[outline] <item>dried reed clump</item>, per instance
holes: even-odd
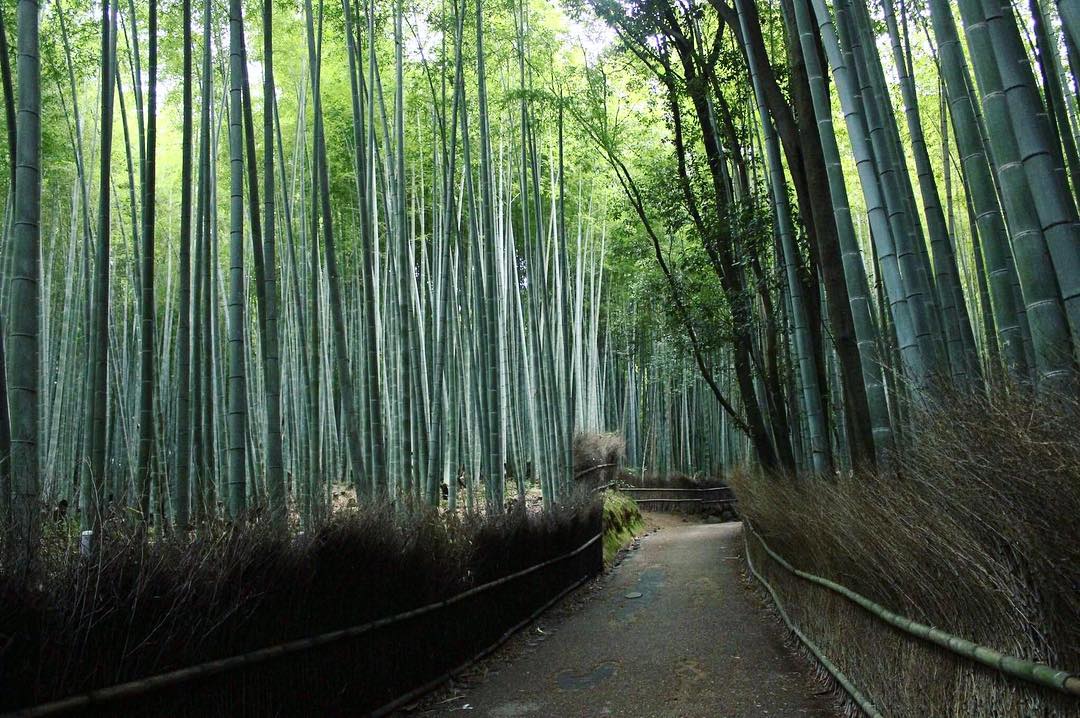
[[[94,561],[79,557],[77,541],[54,527],[47,539],[43,581],[30,588],[0,570],[0,703],[0,712],[374,620],[428,604],[575,549],[599,530],[599,504],[557,507],[538,516],[515,512],[500,516],[441,516],[430,509],[397,513],[376,507],[336,516],[306,535],[291,536],[256,523],[241,530],[218,526],[190,539],[177,537],[143,541],[135,529],[118,523],[107,528]],[[483,619],[498,625],[472,625],[469,612],[459,614],[451,638],[436,634],[429,644],[386,638],[437,657],[405,658],[386,683],[362,689],[384,692],[371,698],[384,701],[450,667],[437,665],[440,650],[459,661],[483,647],[470,643],[488,640],[485,632],[505,630],[528,605],[506,607],[506,615]],[[356,672],[379,670],[389,647],[374,642],[369,652],[349,655]],[[565,587],[542,584],[564,578],[538,576],[530,588],[540,601]]]
[[[942,391],[928,404],[911,408],[909,428],[893,458],[893,472],[840,477],[835,480],[790,479],[740,472],[732,476],[741,510],[774,549],[800,569],[832,579],[901,614],[1003,652],[1073,671],[1080,670],[1080,483],[1080,405],[1075,396],[1035,396],[1013,388],[999,388],[986,398]],[[1076,703],[1051,691],[1028,687],[889,628],[841,597],[784,572],[749,540],[756,564],[764,567],[796,619],[889,715],[1075,715]]]
[[[625,455],[626,444],[624,438],[615,433],[582,432],[575,434],[572,445],[574,468],[574,475],[584,481],[592,483],[609,482],[616,478]]]

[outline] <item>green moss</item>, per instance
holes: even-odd
[[[604,497],[603,515],[604,535],[603,539],[605,564],[610,564],[619,550],[630,542],[636,534],[644,528],[644,522],[636,502],[627,495],[614,491],[606,491]]]

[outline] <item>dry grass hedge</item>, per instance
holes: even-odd
[[[1080,434],[1080,405],[1075,396],[1033,396],[1020,391],[1001,389],[988,398],[938,392],[931,404],[911,409],[910,429],[894,459],[895,472],[826,479],[785,479],[740,471],[731,477],[742,512],[778,553],[800,569],[834,580],[903,615],[1009,654],[1068,670],[1080,671]],[[786,573],[749,539],[754,562],[780,594],[792,618],[888,716],[1060,716],[1080,714],[1077,700],[1009,678],[892,629],[840,596]]]
[[[618,434],[594,432],[580,432],[574,435],[572,447],[574,470],[574,475],[587,484],[597,484],[613,481],[618,475],[620,466],[625,457],[625,439]]]
[[[576,549],[601,529],[599,501],[579,507],[556,508],[537,515],[514,512],[498,516],[443,516],[427,509],[404,514],[375,508],[339,515],[305,537],[293,537],[256,525],[238,531],[222,527],[188,541],[172,538],[147,544],[120,524],[104,534],[98,561],[80,558],[76,540],[55,529],[48,541],[43,582],[28,588],[0,571],[0,712],[363,623],[434,602]],[[257,715],[305,712],[363,714],[469,658],[583,574],[590,560],[601,570],[599,542],[595,550],[443,611],[376,631],[360,640],[162,693],[160,713],[152,700],[125,706],[124,715]]]

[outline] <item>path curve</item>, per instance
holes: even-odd
[[[808,664],[785,648],[779,624],[765,615],[761,603],[743,584],[740,575],[741,524],[682,524],[669,518],[662,529],[645,537],[580,609],[549,627],[542,618],[532,629],[521,654],[507,664],[490,666],[484,681],[420,713],[425,716],[504,718],[620,716],[639,718],[687,718],[727,716],[834,716],[831,702],[812,681]]]

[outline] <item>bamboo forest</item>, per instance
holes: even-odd
[[[0,715],[159,716],[481,715],[486,716],[1080,716],[1080,0],[0,0],[0,77],[5,141],[0,164]]]

